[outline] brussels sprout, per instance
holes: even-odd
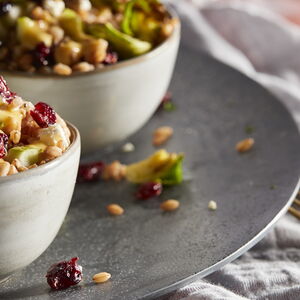
[[[159,150],[151,156],[144,160],[127,166],[127,170],[126,175],[127,180],[134,183],[140,183],[158,181],[165,185],[175,185],[181,183],[183,179],[182,165],[183,159],[183,154],[169,153],[165,150]]]
[[[37,44],[41,43],[42,42],[48,47],[50,47],[52,43],[52,36],[49,34],[41,30],[37,23],[31,19],[27,17],[22,17],[17,20],[17,34],[21,44],[23,47],[31,50],[35,48]]]
[[[40,160],[40,154],[45,150],[46,146],[43,144],[28,144],[30,145],[23,146],[19,146],[11,148],[8,152],[8,154],[6,158],[5,159],[10,162],[11,162],[15,159],[19,160],[23,166],[27,167],[34,164],[38,163]]]
[[[83,24],[83,23],[79,15],[74,11],[70,9],[65,9],[61,15],[59,19],[59,23],[67,35],[69,35],[72,39],[76,41],[80,41],[85,38],[86,38],[86,34],[84,33]]]
[[[106,39],[120,55],[123,58],[128,58],[141,55],[149,51],[152,47],[151,43],[134,38],[129,35],[123,33],[117,30],[112,24],[109,23],[105,24],[93,24],[89,25],[88,30],[94,37]]]

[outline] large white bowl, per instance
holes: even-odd
[[[72,143],[69,149],[60,157],[46,164],[24,172],[0,178],[0,282],[6,278],[15,271],[26,266],[43,253],[55,237],[62,224],[69,207],[75,184],[80,154],[80,137],[76,128],[70,125],[69,127],[72,134]]]
[[[180,39],[180,24],[178,23],[172,35],[158,47],[147,54],[92,72],[72,75],[68,77],[32,75],[21,73],[2,72],[11,89],[29,100],[46,102],[53,106],[56,110],[68,120],[76,125],[81,134],[83,151],[88,152],[117,141],[124,139],[138,130],[148,121],[157,108],[168,87],[174,67]]]

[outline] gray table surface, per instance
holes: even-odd
[[[136,201],[133,196],[135,186],[125,183],[99,183],[77,185],[69,213],[55,241],[42,256],[25,269],[13,275],[0,289],[0,299],[21,299],[27,297],[32,299],[131,299],[152,298],[170,291],[198,277],[203,277],[244,252],[253,244],[262,238],[271,223],[283,213],[298,183],[300,162],[299,157],[299,136],[295,124],[285,108],[265,90],[239,73],[203,55],[182,47],[171,88],[178,110],[171,112],[161,111],[138,133],[129,140],[136,145],[136,152],[124,153],[120,150],[122,144],[110,147],[89,156],[84,159],[111,161],[118,159],[125,163],[136,161],[152,153],[151,138],[152,131],[159,126],[168,125],[174,127],[175,135],[166,146],[169,151],[183,151],[185,155],[185,181],[182,185],[166,189],[159,198],[143,202]],[[78,255],[84,271],[84,280],[80,285],[63,291],[54,292],[49,290],[44,275],[52,263]],[[236,142],[248,136],[244,128],[250,124],[254,129],[253,136],[256,142],[254,149],[243,155],[238,155],[234,148]],[[176,213],[166,214],[159,212],[159,202],[168,198],[180,199],[181,207]],[[105,206],[113,202],[120,203],[125,209],[125,214],[117,219],[107,215]],[[101,271],[112,273],[112,278],[107,284],[95,285],[91,279],[92,275]],[[218,204],[218,210],[214,212],[207,210],[208,200],[215,200]]]

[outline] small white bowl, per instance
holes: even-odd
[[[74,126],[69,125],[72,135],[71,139],[72,143],[68,150],[60,157],[50,162],[24,172],[0,178],[0,282],[17,270],[26,266],[42,254],[54,239],[62,224],[70,204],[76,180],[80,154],[80,136],[78,131]]]
[[[30,75],[18,72],[1,72],[11,89],[26,99],[43,101],[51,105],[68,120],[76,125],[81,134],[83,151],[88,152],[117,141],[124,139],[138,130],[148,121],[157,108],[168,87],[173,71],[177,55],[180,38],[180,24],[178,23],[172,35],[158,47],[144,55],[118,63],[93,72],[74,74],[68,77],[49,75]],[[177,17],[173,11],[172,16]]]

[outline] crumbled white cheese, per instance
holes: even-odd
[[[91,10],[92,6],[90,0],[80,0],[79,3],[79,10],[82,11],[87,11]]]
[[[130,142],[125,144],[122,146],[122,151],[125,152],[133,152],[135,150],[135,146],[131,143]]]
[[[50,127],[40,129],[38,135],[40,141],[45,144],[49,146],[56,146],[59,141],[62,140],[65,147],[68,147],[69,143],[68,144],[68,139],[61,125],[56,123],[56,124],[48,126]]]
[[[50,12],[54,17],[59,17],[62,13],[65,8],[65,4],[64,1],[60,0],[44,0],[43,4],[44,8]]]
[[[214,201],[209,201],[208,206],[209,209],[215,211],[217,208],[217,203]]]

